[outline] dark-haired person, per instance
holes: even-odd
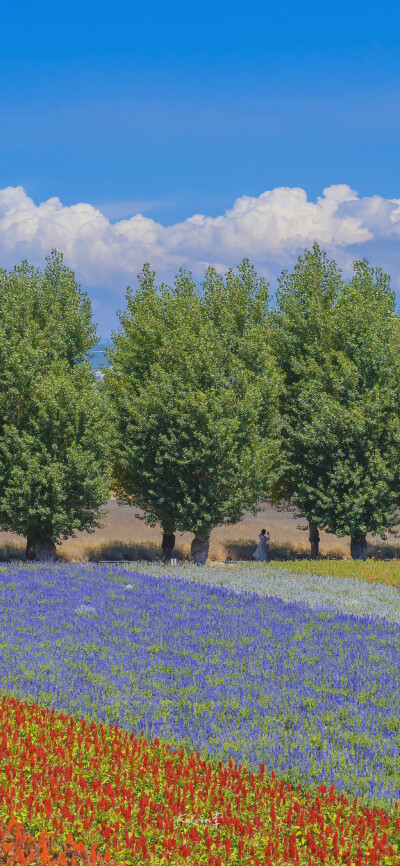
[[[259,544],[252,556],[259,561],[268,561],[269,557],[269,544],[270,538],[269,533],[267,533],[265,529],[262,529],[259,538]]]

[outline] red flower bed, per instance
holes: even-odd
[[[79,864],[87,864],[93,866],[116,866],[116,861],[112,861],[108,852],[104,858],[97,854],[95,845],[88,852],[82,842],[76,843],[69,832],[63,847],[55,846],[51,841],[51,836],[42,832],[37,839],[26,833],[23,826],[11,818],[6,828],[4,823],[0,823],[0,865],[8,866],[31,864],[40,864],[44,866],[52,866],[56,864],[60,866],[79,866]]]
[[[84,864],[180,864],[216,866],[237,863],[271,866],[286,863],[310,866],[339,863],[348,866],[373,866],[377,864],[399,864],[400,818],[392,818],[383,810],[362,808],[323,786],[314,798],[274,778],[266,779],[263,764],[257,774],[248,773],[241,765],[212,765],[192,753],[176,752],[156,739],[153,743],[117,728],[99,726],[4,696],[0,708],[0,864],[57,863],[72,866]]]

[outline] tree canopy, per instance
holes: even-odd
[[[390,277],[364,260],[354,264],[354,277],[346,282],[338,281],[335,293],[329,294],[318,341],[294,355],[292,363],[285,362],[289,371],[286,375],[287,391],[284,413],[286,466],[277,489],[313,524],[340,536],[351,535],[351,554],[357,558],[366,556],[366,532],[376,533],[384,538],[386,531],[398,523],[396,512],[400,499],[399,449],[400,437],[399,318],[396,314],[394,294],[390,289]],[[276,318],[287,342],[293,318],[289,319],[289,327],[284,331],[279,306]],[[312,261],[306,254],[302,264]],[[282,354],[283,338],[277,348]]]
[[[73,272],[64,266],[62,256],[53,250],[43,272],[24,262],[10,272],[0,271],[0,326],[2,337],[0,345],[0,527],[26,536],[28,557],[54,557],[56,543],[80,529],[90,530],[96,526],[101,515],[101,505],[106,501],[109,488],[109,455],[107,426],[101,396],[97,388],[87,353],[97,341],[96,330],[92,322],[90,301],[76,282]]]
[[[230,298],[225,286],[210,268],[206,276],[206,290],[197,289],[190,275],[180,271],[172,287],[162,285],[158,291],[152,273],[147,265],[139,276],[139,291],[127,293],[127,310],[120,317],[121,327],[108,354],[112,369],[105,371],[117,434],[114,465],[114,483],[119,499],[143,508],[147,523],[161,522],[165,536],[172,536],[176,530],[194,532],[193,552],[200,558],[206,553],[211,528],[239,520],[244,510],[252,508],[266,495],[276,474],[279,444],[277,407],[279,380],[266,340],[262,342],[260,324],[252,314],[249,287],[242,289],[242,303],[238,298],[239,282],[228,276],[237,292]],[[244,315],[243,326],[252,330],[253,345],[246,339],[241,346],[235,318]]]
[[[269,288],[247,259],[223,275],[209,266],[199,287],[182,268],[171,285],[156,285],[154,272],[144,264],[137,292],[128,287],[126,311],[119,313],[120,327],[106,353],[111,365],[98,387],[87,355],[98,341],[89,299],[54,249],[41,272],[25,261],[10,271],[0,270],[0,527],[26,536],[28,557],[55,557],[55,544],[80,530],[92,531],[100,523],[111,482],[119,500],[142,509],[146,523],[162,525],[164,555],[172,555],[176,530],[193,532],[192,553],[198,562],[205,560],[212,528],[234,522],[267,499],[308,519],[313,554],[318,554],[319,527],[341,536],[350,534],[352,556],[365,557],[367,532],[382,536],[397,525],[400,499],[400,321],[388,275],[365,260],[355,262],[353,276],[345,281],[335,262],[316,244],[299,257],[292,271],[281,272],[275,310],[269,308]]]
[[[334,346],[321,390],[323,395],[317,406],[314,398],[308,401],[304,395],[303,405],[308,417],[306,427],[312,444],[319,437],[322,462],[319,486],[319,500],[313,516],[323,528],[340,536],[350,535],[352,552],[355,557],[366,557],[366,533],[375,533],[382,537],[398,523],[397,510],[400,500],[400,320],[395,311],[395,296],[391,290],[389,276],[364,261],[354,263],[354,276],[343,287],[335,309],[335,325]]]
[[[300,255],[292,271],[283,270],[278,282],[279,286],[276,298],[276,309],[270,311],[270,330],[272,347],[284,380],[284,389],[280,408],[282,419],[282,472],[274,489],[272,498],[275,504],[294,509],[298,515],[306,518],[309,523],[312,555],[317,555],[319,541],[318,524],[315,520],[314,509],[317,500],[315,489],[319,482],[320,467],[315,467],[313,458],[309,460],[308,442],[303,415],[305,394],[315,395],[314,412],[318,401],[323,374],[332,345],[332,337],[334,325],[334,309],[342,287],[341,274],[335,262],[330,260],[316,242],[313,247]]]

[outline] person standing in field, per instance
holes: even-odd
[[[268,561],[269,557],[269,547],[270,535],[263,528],[259,536],[259,544],[252,556],[259,561]]]

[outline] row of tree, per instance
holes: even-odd
[[[162,524],[164,558],[173,555],[176,530],[193,532],[192,555],[196,562],[206,561],[211,530],[218,525],[239,522],[245,510],[256,511],[258,503],[266,500],[308,519],[312,556],[319,555],[319,528],[350,538],[353,558],[365,558],[367,531],[383,537],[397,524],[400,501],[400,324],[388,275],[364,261],[355,263],[352,279],[344,280],[335,262],[316,244],[300,256],[291,273],[282,271],[275,308],[271,308],[268,286],[246,259],[223,276],[210,266],[200,287],[181,269],[172,286],[155,284],[155,274],[145,264],[136,292],[128,288],[126,310],[119,314],[120,325],[107,352],[109,363],[103,382],[97,385],[88,357],[97,339],[89,300],[56,250],[48,258],[44,272],[24,262],[10,271],[0,270],[0,528],[26,536],[28,558],[54,558],[57,543],[79,530],[93,531],[104,515],[102,508],[112,488],[119,500],[142,509],[147,524]]]

